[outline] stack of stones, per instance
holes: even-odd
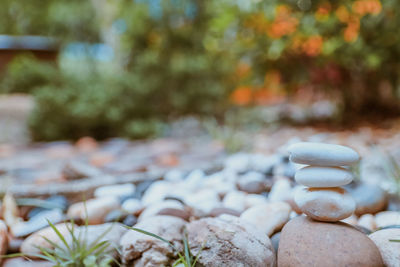
[[[357,206],[352,198],[341,186],[348,184],[353,180],[352,174],[347,167],[359,161],[359,156],[357,152],[350,148],[344,146],[320,143],[302,142],[290,146],[288,149],[290,154],[290,160],[295,163],[310,165],[297,171],[295,175],[296,181],[306,187],[297,191],[294,197],[295,202],[302,212],[315,220],[329,222],[335,222],[351,216]]]

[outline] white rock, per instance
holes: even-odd
[[[204,179],[205,175],[204,171],[197,169],[198,170],[194,170],[188,174],[188,175],[184,181],[184,184],[188,191],[189,190],[195,190],[202,186],[204,182]]]
[[[289,180],[287,179],[279,179],[274,183],[268,196],[269,201],[273,202],[274,201],[284,201],[288,200],[292,198],[292,188]]]
[[[375,217],[371,214],[364,214],[359,218],[357,223],[358,225],[366,228],[372,231],[374,231],[376,228]]]
[[[250,164],[250,168],[255,171],[263,173],[266,173],[271,172],[274,166],[280,163],[281,159],[281,157],[277,155],[267,156],[260,154],[256,154],[251,156]]]
[[[181,170],[177,169],[173,169],[169,171],[164,175],[164,180],[172,182],[176,182],[180,181],[184,179],[184,174]]]
[[[141,200],[142,200],[143,205],[147,206],[148,205],[161,201],[171,192],[173,192],[173,184],[167,181],[159,181],[152,183],[149,187],[145,192]]]
[[[378,248],[381,254],[385,266],[390,267],[396,267],[400,266],[400,243],[391,241],[389,240],[400,240],[400,229],[396,228],[391,228],[389,229],[385,229],[377,231],[369,235],[369,236]]]
[[[353,180],[353,176],[351,172],[343,168],[337,167],[325,167],[313,166],[309,166],[301,169],[296,172],[295,177],[296,182],[303,185],[311,187],[335,187],[344,185],[348,184]]]
[[[342,220],[339,221],[352,225],[355,225],[353,226],[357,225],[358,222],[357,217],[357,215],[356,217],[353,213],[352,215]]]
[[[205,189],[186,196],[184,200],[185,203],[189,206],[193,208],[198,212],[202,213],[203,214],[208,214],[210,213],[212,209],[219,207],[222,205],[220,200],[219,195],[216,191],[208,189]]]
[[[297,190],[294,198],[295,202],[300,209],[306,214],[312,218],[316,220],[323,221],[338,221],[346,218],[350,216],[354,211],[356,207],[355,201],[352,198],[344,189],[338,187],[336,188],[305,188],[301,190]]]
[[[149,217],[155,216],[162,210],[167,208],[172,209],[184,210],[184,206],[181,202],[174,200],[165,200],[160,202],[154,203],[148,206],[140,215],[138,219],[139,222]]]
[[[231,191],[225,196],[222,202],[223,206],[227,208],[228,208],[241,212],[246,209],[246,198],[247,194],[243,192],[239,191]]]
[[[285,223],[289,220],[290,216],[291,209],[290,205],[284,202],[275,202],[273,203],[268,203],[255,206],[248,209],[241,214],[240,218],[256,226],[260,230],[270,236],[276,231],[282,228]]]
[[[244,172],[248,170],[250,165],[251,156],[249,154],[243,153],[238,153],[228,157],[225,161],[224,166],[225,164],[225,168],[233,171],[237,173]]]
[[[224,174],[219,172],[206,177],[205,176],[204,183],[204,189],[210,188],[211,190],[215,190],[221,197],[226,195],[228,192],[236,190],[236,186],[234,182],[230,180],[223,175]]]
[[[359,161],[359,156],[357,152],[352,149],[348,147],[337,145],[321,143],[304,142],[300,142],[289,146],[288,150],[290,154],[290,160],[296,163],[312,165],[321,166],[346,166],[351,165]]]
[[[114,196],[117,197],[121,197],[133,195],[135,191],[135,185],[130,183],[126,183],[128,184],[121,184],[104,186],[97,188],[94,192],[94,196],[97,198]]]
[[[25,239],[21,245],[20,250],[24,255],[42,254],[40,248],[54,249],[54,245],[52,243],[57,244],[60,240],[60,238],[57,234],[52,227],[48,226],[47,227],[36,232],[32,234]],[[79,227],[68,223],[61,223],[54,225],[57,229],[64,237],[71,234],[70,232]],[[46,239],[52,242],[50,244]]]
[[[245,199],[245,203],[246,209],[257,205],[264,204],[268,203],[268,199],[265,196],[257,194],[248,194]]]
[[[87,200],[86,202],[82,202],[76,203],[70,206],[68,210],[67,215],[69,218],[80,219],[84,221],[87,219],[89,224],[98,224],[103,223],[106,215],[111,211],[115,209],[120,209],[120,204],[118,198],[114,197],[104,197],[102,198],[98,198]]]
[[[133,214],[137,213],[144,208],[140,200],[139,199],[131,198],[126,200],[122,203],[122,209],[128,213]]]
[[[396,211],[384,211],[377,213],[375,216],[376,227],[379,228],[380,228],[393,225],[400,225],[400,212]]]
[[[19,222],[11,226],[10,225],[11,231],[15,237],[20,237],[28,235],[41,229],[48,226],[48,221],[54,224],[61,222],[65,219],[63,212],[59,209],[54,209],[52,210],[47,210],[39,213],[33,217],[29,221],[23,222]]]

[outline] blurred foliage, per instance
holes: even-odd
[[[75,138],[84,135],[102,136],[123,135],[136,138],[155,134],[163,130],[163,122],[183,114],[220,115],[233,104],[241,106],[275,104],[295,94],[302,96],[304,92],[323,93],[339,102],[342,119],[351,119],[353,114],[364,116],[377,112],[398,113],[400,41],[400,17],[395,15],[400,11],[400,5],[394,0],[331,0],[271,0],[267,1],[189,0],[121,0],[117,1],[97,0],[43,0],[39,6],[28,0],[4,0],[0,5],[0,33],[13,34],[36,34],[58,37],[63,48],[75,41],[88,46],[102,42],[113,49],[113,59],[107,63],[91,58],[67,60],[61,55],[56,67],[21,57],[11,64],[2,81],[1,91],[6,92],[33,92],[38,102],[31,121],[34,135],[37,139]]]

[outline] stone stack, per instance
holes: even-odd
[[[291,145],[288,149],[290,153],[290,160],[295,163],[310,165],[297,171],[295,175],[296,182],[307,187],[297,191],[294,197],[295,202],[302,212],[315,220],[329,222],[335,222],[346,218],[352,215],[356,207],[355,201],[352,198],[341,186],[348,184],[353,180],[352,172],[345,168],[359,161],[359,156],[357,152],[350,148],[344,146],[320,143],[302,142]]]

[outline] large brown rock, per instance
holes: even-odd
[[[188,232],[190,249],[193,255],[199,255],[198,262],[204,266],[209,267],[218,267],[222,266],[235,267],[248,267],[246,266],[258,267],[275,266],[275,254],[268,235],[251,224],[233,216],[229,216],[229,220],[225,220],[221,218],[206,218],[191,222],[187,228]]]
[[[400,228],[388,228],[390,229],[385,229],[377,231],[373,233],[369,236],[377,246],[381,253],[385,266],[390,267],[396,267],[400,266]]]
[[[373,242],[364,234],[347,224],[341,222],[335,223],[330,223],[314,221],[306,216],[299,216],[288,222],[284,227],[281,234],[278,252],[278,267],[288,267],[293,266],[300,267],[304,266],[325,267],[347,266],[358,267],[375,267],[384,266],[379,250]]]

